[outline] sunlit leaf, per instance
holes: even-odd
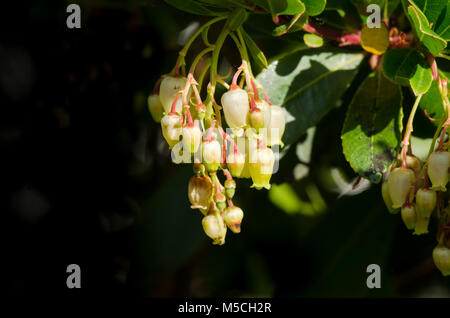
[[[355,171],[363,177],[371,181],[376,183],[380,182],[383,172],[389,168],[396,156],[401,137],[402,119],[402,94],[399,86],[393,83],[384,77],[381,72],[377,72],[370,75],[361,85],[357,91],[348,109],[342,132],[342,142],[344,154],[347,160]]]
[[[283,106],[286,112],[286,130],[282,140],[286,144],[294,143],[309,127],[314,126],[330,110],[335,107],[340,97],[350,84],[363,57],[362,53],[357,53],[329,51],[323,50],[310,50],[298,52],[284,57],[270,64],[268,69],[259,74],[257,79],[265,88],[272,103]]]

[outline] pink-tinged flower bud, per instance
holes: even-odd
[[[280,106],[273,105],[269,107],[271,111],[270,124],[268,127],[267,135],[268,135],[268,146],[275,145],[279,145],[283,146],[282,137],[284,133],[285,129],[285,118],[283,110]]]
[[[209,214],[205,216],[202,220],[202,225],[205,232],[207,236],[213,240],[213,244],[218,245],[222,245],[225,243],[225,239],[227,228],[223,219],[218,213],[212,213],[214,214]]]
[[[438,191],[446,191],[446,186],[448,182],[448,171],[450,164],[450,156],[448,152],[433,152],[430,156],[428,160],[428,168],[427,172],[432,184],[432,189]]]
[[[165,115],[161,120],[162,133],[164,137],[169,145],[170,149],[171,148],[179,142],[180,137],[182,133],[182,124],[181,117],[177,114],[172,113],[172,114]]]
[[[439,245],[434,248],[432,255],[433,256],[433,260],[436,266],[441,272],[443,276],[449,276],[450,274],[450,249],[443,245]]]
[[[263,115],[264,119],[264,123],[263,127],[267,128],[270,126],[271,114],[271,107],[266,101],[262,100],[256,102],[256,106],[260,109]]]
[[[236,186],[236,182],[232,179],[227,179],[224,184],[225,188],[225,192],[226,196],[228,199],[232,199],[235,193]]]
[[[250,115],[249,113],[250,122],[251,126],[257,130],[257,131],[264,126],[264,116],[261,110],[257,108],[256,108],[252,110],[250,110]]]
[[[226,198],[224,194],[220,192],[216,192],[214,196],[214,200],[218,209],[221,211],[223,211],[226,207]]]
[[[191,127],[187,126],[182,128],[183,144],[183,149],[188,152],[193,153],[197,152],[198,149],[201,142],[202,136],[202,132],[199,127],[198,125],[194,125]]]
[[[213,187],[212,182],[207,175],[199,176],[201,175],[195,175],[190,178],[188,185],[188,197],[191,204],[191,209],[208,209],[210,201],[212,197]]]
[[[405,203],[407,195],[413,182],[415,181],[415,175],[413,171],[409,169],[399,168],[395,168],[389,175],[387,180],[389,189],[390,196],[392,201],[392,206],[394,209],[401,208],[404,203]]]
[[[412,230],[415,228],[416,224],[416,218],[417,220],[416,214],[416,210],[414,206],[415,205],[410,204],[408,205],[404,205],[401,210],[401,217],[404,223],[408,230]]]
[[[429,232],[428,229],[430,218],[423,218],[420,214],[416,213],[416,222],[413,234],[415,235],[419,235],[426,234]]]
[[[245,155],[239,152],[231,151],[227,157],[227,165],[230,172],[233,177],[240,177],[244,168],[245,164]]]
[[[226,122],[230,128],[241,128],[247,126],[248,115],[249,111],[249,104],[248,95],[246,91],[238,88],[239,89],[230,90],[222,95],[221,100]]]
[[[408,168],[413,170],[415,173],[417,177],[420,172],[422,167],[421,168],[421,163],[419,159],[415,156],[411,155],[407,155],[406,158],[406,164]]]
[[[437,200],[437,195],[435,191],[428,188],[422,188],[417,191],[416,196],[416,207],[417,213],[421,215],[424,218],[429,218],[431,215],[433,211],[436,206]]]
[[[265,148],[261,149],[257,149],[253,155],[250,155],[250,160],[249,169],[253,184],[251,187],[253,187],[259,190],[263,188],[270,189],[270,178],[271,178],[275,161],[275,157],[272,150],[269,148]]]
[[[163,114],[164,109],[160,100],[160,98],[158,94],[150,94],[147,100],[148,104],[148,108],[151,115],[154,121],[159,123],[161,121]]]
[[[234,233],[240,233],[241,229],[241,223],[244,215],[243,210],[236,206],[231,206],[233,207],[228,207],[225,211],[224,216],[224,220],[229,229]]]
[[[392,201],[390,195],[389,186],[387,180],[382,183],[382,197],[386,206],[388,210],[391,214],[397,214],[399,210],[392,207]]]
[[[167,76],[161,81],[159,94],[161,102],[164,108],[166,114],[171,112],[172,105],[178,93],[185,88],[186,83],[187,79],[186,77],[177,77]],[[182,113],[182,105],[183,103],[181,98],[179,98],[176,104],[175,112]],[[189,90],[188,99],[189,100],[191,92]]]
[[[220,143],[216,140],[204,140],[202,143],[202,151],[203,163],[205,166],[208,172],[215,171],[217,171],[221,161],[221,147]]]

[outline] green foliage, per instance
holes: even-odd
[[[242,29],[241,30],[242,34],[245,42],[251,55],[253,59],[259,67],[266,68],[268,67],[268,62],[263,52],[262,51],[251,37]]]
[[[400,143],[401,133],[402,107],[402,97],[400,88],[384,77],[380,71],[372,74],[363,82],[354,96],[347,113],[343,128],[342,136],[343,150],[346,158],[354,170],[363,177],[377,183],[381,180],[383,172],[390,167],[397,154],[397,148]]]
[[[406,49],[392,49],[387,52],[386,53],[383,58],[383,72],[386,77],[399,84],[405,86],[410,86],[416,96],[427,92],[431,85],[432,81],[432,76],[430,67],[426,62],[424,54],[416,50],[404,48]]]
[[[407,12],[412,25],[414,29],[415,33],[420,41],[425,45],[432,54],[437,54],[443,50],[447,45],[446,41],[433,31],[427,18],[425,14],[410,0],[408,2]]]
[[[318,51],[310,50],[291,54],[271,63],[267,69],[257,76],[257,80],[265,87],[272,102],[285,108],[288,114],[283,142],[289,144],[295,142],[308,128],[314,126],[329,111],[336,106],[337,101],[350,84],[363,57],[361,53],[340,52],[329,50]]]

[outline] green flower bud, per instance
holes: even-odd
[[[169,114],[162,117],[161,121],[162,133],[167,142],[168,143],[170,148],[171,148],[179,142],[180,137],[182,133],[182,124],[181,117],[177,114]]]
[[[213,240],[213,244],[218,245],[222,245],[225,243],[225,239],[227,228],[223,219],[218,213],[213,213],[205,216],[202,220],[202,224],[205,234]]]
[[[216,191],[214,199],[216,203],[217,208],[221,211],[223,211],[226,207],[226,198],[224,194]]]
[[[202,151],[203,163],[205,166],[208,172],[214,171],[218,171],[217,170],[220,165],[221,159],[221,147],[220,143],[216,140],[204,140],[202,143]]]
[[[229,229],[234,233],[240,233],[241,229],[241,223],[244,215],[243,211],[239,207],[235,206],[231,207],[228,207],[225,211],[224,216],[224,220]]]
[[[382,197],[386,206],[388,210],[391,214],[396,214],[400,211],[398,209],[394,209],[392,206],[392,201],[390,195],[389,186],[387,180],[382,183]]]
[[[417,213],[421,215],[424,218],[428,218],[431,216],[432,212],[436,206],[437,200],[437,195],[435,191],[428,188],[422,188],[417,191],[416,196],[416,207]]]
[[[429,232],[428,229],[430,219],[428,218],[423,218],[420,214],[416,213],[416,222],[413,234],[415,235],[419,235],[426,234]]]
[[[417,219],[414,205],[409,204],[411,205],[404,205],[401,210],[401,217],[404,223],[408,230],[412,230],[415,228],[416,224],[416,219]]]
[[[450,164],[450,156],[448,152],[433,152],[430,156],[428,160],[428,168],[427,172],[432,184],[432,189],[438,191],[446,191],[446,186],[448,182],[448,171]]]
[[[259,190],[263,188],[270,189],[270,178],[271,178],[275,161],[275,156],[270,148],[264,148],[262,149],[257,149],[254,154],[250,156],[250,160],[249,169],[253,184],[251,187],[253,187]]]
[[[182,138],[183,145],[183,149],[188,152],[193,153],[197,152],[198,149],[201,142],[202,134],[202,133],[198,125],[194,125],[191,127],[187,126],[182,129],[182,133],[183,139]]]
[[[235,193],[236,186],[236,182],[232,179],[228,179],[230,180],[226,180],[224,184],[225,188],[225,193],[227,198],[232,199]]]
[[[190,178],[188,185],[188,197],[191,204],[191,209],[201,209],[206,210],[209,206],[210,200],[212,196],[213,188],[212,182],[207,175],[202,176],[196,175]]]
[[[399,168],[395,168],[389,175],[387,180],[389,189],[390,196],[392,201],[392,207],[395,209],[402,207],[406,199],[408,193],[412,184],[415,180],[415,175],[413,171],[409,169]]]
[[[443,276],[449,276],[450,274],[450,249],[443,245],[439,245],[434,248],[434,249],[432,254],[434,262],[436,266],[441,272]]]
[[[147,100],[148,104],[148,108],[151,115],[154,121],[159,123],[163,117],[163,113],[164,109],[160,100],[160,98],[158,94],[150,94]]]
[[[193,172],[196,174],[204,174],[205,172],[205,168],[203,164],[199,163],[194,163],[193,168]]]

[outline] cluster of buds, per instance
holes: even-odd
[[[401,153],[383,184],[381,190],[383,199],[389,212],[393,214],[400,213],[402,221],[408,230],[413,230],[413,234],[420,235],[429,233],[430,218],[435,215],[439,221],[439,227],[437,233],[438,246],[434,250],[432,254],[436,266],[444,276],[450,275],[450,202],[445,206],[446,197],[448,200],[447,188],[450,165],[450,154],[448,150],[448,143],[444,143],[446,134],[450,121],[446,120],[440,126],[436,133],[428,156],[425,162],[421,162],[412,152],[411,147],[408,147],[412,127],[409,122]],[[435,150],[435,140],[442,128],[440,142]],[[444,105],[448,101],[444,94]]]
[[[210,46],[196,57],[187,75],[184,70],[186,46],[182,51],[175,67],[171,73],[163,76],[156,84],[153,92],[148,98],[148,108],[154,120],[161,123],[162,134],[172,152],[172,160],[176,163],[194,163],[194,175],[188,182],[188,196],[192,209],[198,210],[203,214],[202,227],[207,236],[211,238],[214,244],[223,245],[228,228],[232,233],[240,233],[244,212],[232,202],[237,185],[234,178],[251,178],[255,189],[270,189],[270,179],[276,168],[277,151],[283,144],[281,139],[285,128],[285,116],[282,108],[271,104],[266,92],[253,76],[248,59],[244,54],[242,63],[233,76],[230,84],[225,83],[224,78],[217,75],[217,46]],[[199,60],[209,51],[214,51],[211,64],[207,63],[198,81],[194,78],[195,69]],[[228,90],[220,97],[221,106],[216,101],[215,91],[217,82]],[[211,66],[210,81],[207,85],[203,85],[206,71]],[[223,186],[219,178],[219,173],[224,176]],[[202,88],[207,90],[202,99]],[[238,46],[242,50],[243,42]],[[226,123],[226,127],[221,126]]]

